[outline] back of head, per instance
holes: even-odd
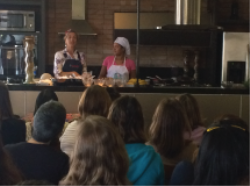
[[[58,98],[54,91],[50,89],[45,89],[41,91],[37,97],[35,107],[34,114],[34,116],[36,112],[41,105],[51,100],[58,101]]]
[[[52,186],[53,184],[45,180],[26,180],[21,182],[20,182],[15,186],[20,186],[31,185],[29,186],[33,185],[31,186],[44,185],[48,185]]]
[[[10,100],[9,93],[7,86],[0,81],[0,120],[2,120],[4,118],[9,118],[13,117],[13,113],[11,104]]]
[[[126,176],[128,169],[129,165],[129,161],[125,146],[123,142],[116,129],[110,121],[103,117],[99,116],[88,116],[83,122],[80,127],[79,133],[76,142],[71,158],[71,162],[70,169],[68,174],[62,184],[69,185],[120,185],[129,184]]]
[[[63,128],[65,122],[66,116],[66,111],[63,105],[60,103],[56,101],[50,101],[45,103],[37,110],[37,111],[34,117],[33,127],[32,136],[36,141],[46,143],[50,142],[50,141],[58,136],[61,132]]]
[[[195,180],[194,184],[203,185],[235,185],[239,184],[249,176],[249,131],[240,124],[234,120],[222,120],[214,123],[205,131],[203,137],[201,145],[198,156],[196,161],[195,170]]]
[[[131,96],[123,96],[114,101],[110,108],[108,118],[109,119],[113,122],[118,129],[125,143],[145,143],[146,141],[146,137],[144,129],[144,121],[143,116],[142,109],[140,104],[135,97]]]
[[[79,102],[78,109],[82,119],[86,118],[89,115],[98,115],[102,116],[107,117],[108,112],[111,102],[110,96],[109,95],[105,88],[102,87],[97,85],[93,85],[95,86],[88,87],[83,93]]]
[[[198,103],[196,99],[190,94],[183,94],[179,96],[178,99],[183,106],[186,113],[188,117],[189,123],[191,127],[192,130],[196,129],[198,126],[202,126],[203,124],[202,120]]]
[[[247,124],[244,120],[237,116],[232,114],[224,114],[218,117],[214,120],[215,123],[218,122],[224,121],[225,120],[229,122],[236,123],[247,130],[249,130],[249,129]]]
[[[158,105],[154,114],[152,123],[149,130],[150,136],[150,143],[155,146],[158,152],[163,156],[169,158],[173,158],[180,153],[184,146],[184,140],[183,135],[184,131],[189,129],[188,124],[184,110],[181,104],[178,100],[174,99],[167,99],[169,100],[164,99]]]

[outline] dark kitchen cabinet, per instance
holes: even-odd
[[[222,35],[223,31],[222,28],[215,26],[216,24],[217,1],[213,0],[210,0],[207,9],[209,16],[206,15],[207,20],[200,25],[175,25],[173,21],[174,21],[174,15],[167,13],[164,15],[163,12],[160,16],[165,16],[165,20],[169,23],[161,28],[163,29],[145,29],[144,24],[140,30],[140,45],[161,45],[180,46],[184,46],[200,48],[205,49],[207,54],[206,57],[206,67],[202,71],[205,78],[206,83],[216,86],[220,85],[221,66],[222,40]],[[127,24],[130,26],[125,29],[121,28],[122,24],[126,23],[125,16],[121,15],[115,15],[114,26],[114,38],[121,36],[128,38],[131,44],[137,44],[137,30],[135,27],[135,19],[130,19],[133,24]],[[158,23],[156,24],[162,25],[163,21],[159,19],[161,17],[156,15],[156,19],[151,20],[150,16],[154,16],[152,14],[146,18],[146,13],[142,13],[144,17],[140,21],[148,26],[148,22],[154,23],[154,21]]]

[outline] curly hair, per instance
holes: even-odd
[[[64,180],[62,181],[62,185],[125,185],[130,184],[128,180],[126,175],[128,170],[129,165],[129,161],[127,153],[125,149],[124,143],[116,130],[114,126],[110,121],[105,118],[101,116],[88,116],[83,122],[80,126],[79,133],[73,152],[71,155],[71,160],[70,169],[68,174]]]

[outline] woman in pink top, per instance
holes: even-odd
[[[134,61],[133,61],[127,57],[130,53],[130,47],[129,43],[127,39],[123,37],[118,37],[114,42],[113,48],[114,54],[114,56],[109,56],[104,59],[99,77],[100,78],[105,78],[105,77],[117,79],[123,79],[127,80],[130,78],[136,78],[136,69]]]

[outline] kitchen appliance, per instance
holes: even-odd
[[[1,46],[0,44],[0,75],[2,75],[8,77],[20,76],[24,75],[24,54],[23,47],[22,45],[6,46]]]
[[[11,10],[0,10],[0,30],[7,31],[35,31],[35,12],[33,11],[29,11]]]
[[[186,25],[190,24],[199,25],[200,23],[200,16],[201,4],[201,0],[176,0],[176,4],[175,19],[175,23],[178,25]]]
[[[225,82],[226,81],[231,81],[235,84],[242,84],[249,79],[249,43],[250,43],[249,39],[249,32],[224,32],[223,35],[223,46],[222,67],[222,74],[221,81]]]
[[[0,37],[0,79],[3,80],[10,79],[10,78],[14,80],[23,80],[25,77],[25,66],[26,68],[25,61],[24,40],[26,36],[27,33],[23,34],[1,34]],[[34,63],[34,68],[32,69],[32,73],[37,70],[37,67],[41,68],[40,67],[37,60],[39,52],[38,51],[38,38],[37,36],[33,36],[35,39],[35,43],[34,48],[30,51],[33,55],[35,64]]]

